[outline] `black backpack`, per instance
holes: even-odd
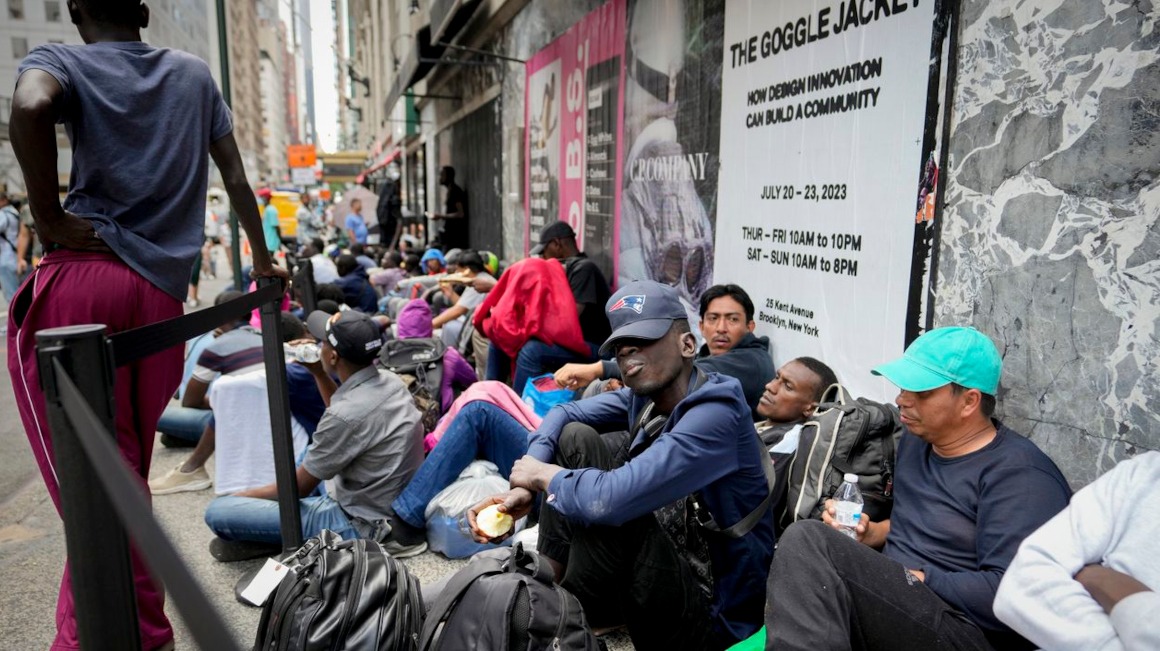
[[[423,605],[418,582],[399,561],[392,557],[375,541],[360,539],[343,541],[335,532],[325,530],[310,540],[284,562],[291,570],[263,606],[254,647],[255,651],[354,649],[412,651],[417,649],[423,618]]]
[[[414,338],[412,339],[394,339],[387,342],[380,351],[379,360],[382,367],[397,374],[407,387],[412,396],[415,405],[422,414],[422,423],[425,434],[433,431],[442,415],[441,392],[445,346],[441,340],[436,338]]]
[[[799,520],[820,518],[825,501],[833,495],[841,484],[845,473],[857,473],[864,502],[863,512],[874,522],[889,518],[893,499],[892,495],[896,449],[902,430],[897,410],[893,405],[882,404],[863,398],[853,399],[845,388],[834,383],[825,392],[813,417],[803,424],[797,449],[790,463],[785,508],[780,521],[783,527]]]
[[[545,649],[596,651],[603,648],[588,627],[580,602],[575,596],[553,582],[553,573],[547,561],[534,552],[525,551],[520,543],[516,542],[507,561],[480,555],[453,576],[430,610],[424,624],[419,648],[423,651],[477,649],[492,651],[531,651]]]

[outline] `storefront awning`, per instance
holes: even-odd
[[[385,103],[385,115],[391,115],[396,104],[408,88],[419,82],[437,66],[446,49],[440,43],[449,42],[457,36],[480,5],[482,0],[433,0],[429,10],[430,24],[419,30],[411,41],[412,45],[406,54],[395,77]]]
[[[415,38],[411,40],[411,46],[407,51],[394,78],[390,91],[387,96],[384,109],[387,116],[392,115],[395,106],[406,90],[425,77],[434,66],[429,63],[421,63],[420,58],[430,58],[433,49],[430,43],[430,26],[425,26],[417,33]],[[441,56],[443,51],[441,46],[435,57]]]
[[[437,43],[455,36],[447,33],[458,10],[465,4],[464,0],[433,0],[429,9],[431,32],[431,41]]]

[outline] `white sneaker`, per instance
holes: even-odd
[[[212,486],[212,480],[203,466],[187,473],[182,471],[180,462],[177,466],[162,476],[148,482],[150,490],[153,495],[162,495],[180,492],[189,492],[203,490]]]

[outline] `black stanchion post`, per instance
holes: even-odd
[[[312,312],[317,309],[317,298],[316,294],[317,288],[314,280],[313,271],[313,262],[308,258],[301,266],[301,283],[299,288],[301,296],[302,305],[307,316]]]
[[[302,543],[302,535],[290,414],[280,313],[281,298],[275,301],[263,304],[260,309],[264,353],[276,478],[280,510],[283,547],[288,551],[297,549]],[[261,287],[281,281],[271,278],[263,278],[258,281]]]
[[[114,411],[114,373],[104,325],[83,325],[37,331],[38,365],[54,447],[54,468],[60,487],[60,508],[64,525],[80,644],[86,651],[103,650],[137,649],[141,646],[128,538],[118,518],[110,516],[114,510],[79,442],[76,431],[64,413],[56,383],[53,359],[60,361],[109,432],[115,432]]]

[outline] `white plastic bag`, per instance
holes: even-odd
[[[477,543],[472,540],[464,522],[467,510],[489,496],[505,492],[509,489],[509,482],[499,474],[497,466],[489,461],[476,460],[461,473],[456,481],[436,495],[429,503],[424,513],[427,527],[427,537],[430,548],[450,558],[464,558],[483,550],[496,547],[495,545]],[[513,524],[513,533],[522,530],[527,518],[521,518]],[[501,544],[510,545],[511,537]]]
[[[500,475],[496,464],[485,460],[476,460],[461,472],[456,481],[439,492],[428,504],[425,510],[425,519],[430,520],[437,515],[457,517],[464,515],[469,508],[488,496],[507,491],[510,483]]]

